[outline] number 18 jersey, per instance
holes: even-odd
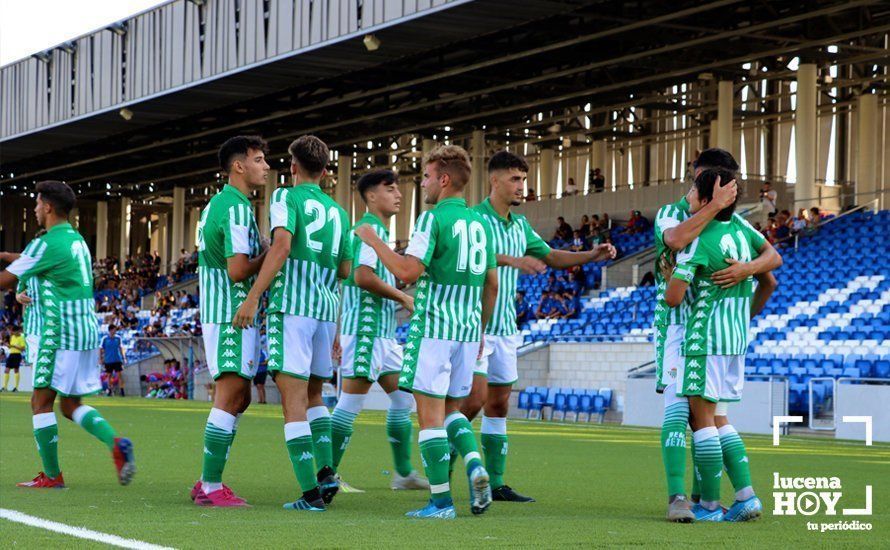
[[[90,252],[84,238],[67,222],[52,227],[43,235],[32,240],[26,247],[19,258],[6,269],[21,280],[28,279],[29,288],[36,289],[43,321],[41,328],[41,348],[80,351],[93,350],[99,347],[98,328],[93,295],[93,278]]]
[[[425,273],[418,282],[415,297],[415,311],[409,330],[409,338],[424,337],[465,342],[478,342],[481,337],[481,298],[487,270],[497,267],[490,228],[480,215],[468,208],[463,198],[449,198],[439,202],[435,207],[418,218],[406,254],[417,257],[426,267]]]
[[[283,228],[292,234],[290,255],[271,284],[268,312],[303,316],[323,321],[336,322],[339,312],[340,298],[337,271],[341,262],[352,259],[352,250],[350,244],[350,228],[347,213],[316,184],[304,183],[296,186],[279,188],[273,194],[270,208],[271,226],[274,235],[275,228]]]

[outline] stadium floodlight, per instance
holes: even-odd
[[[381,44],[381,40],[373,34],[368,34],[363,37],[363,42],[367,50],[371,52],[375,51],[379,48]]]
[[[122,108],[121,110],[120,108],[119,114],[124,120],[128,121],[132,119],[134,115],[134,113],[130,110],[126,108]]]

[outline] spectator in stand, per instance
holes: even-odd
[[[791,235],[791,227],[790,212],[787,210],[783,210],[777,215],[776,220],[775,237],[777,242],[787,238]]]
[[[639,211],[633,210],[635,211],[631,211],[630,216],[625,227],[624,234],[633,234],[638,232],[638,215]]]
[[[776,204],[777,198],[777,192],[773,190],[769,182],[765,182],[760,192],[760,199],[763,211],[763,215],[767,218],[776,216],[777,208]]]
[[[538,200],[534,188],[529,188],[527,193],[525,197],[525,201],[528,202],[533,202]]]
[[[554,298],[555,292],[545,291],[542,294],[541,299],[535,312],[535,317],[540,320],[553,318],[554,316],[558,314],[557,307],[557,302]]]
[[[611,222],[608,214],[604,212],[600,222],[600,229],[605,232],[610,231],[611,227]]]
[[[115,378],[118,385],[121,397],[125,395],[122,376],[123,365],[127,362],[121,338],[117,334],[117,326],[110,326],[108,335],[103,338],[100,345],[100,362],[104,367],[105,372],[109,374],[109,383],[108,396],[114,395],[114,385],[111,378],[115,372],[119,375]]]
[[[594,192],[599,193],[604,191],[605,187],[605,180],[601,172],[600,168],[595,168],[593,171],[593,176],[591,182]]]
[[[521,291],[517,291],[516,298],[516,317],[517,325],[521,327],[526,322],[531,319],[531,313],[528,302],[525,299],[525,293]]]
[[[581,232],[578,230],[573,231],[573,237],[572,244],[567,248],[574,252],[582,251],[587,249],[585,239],[581,236]]]
[[[570,177],[569,176],[567,184],[563,192],[563,196],[573,196],[578,194],[578,187],[576,186],[574,178]]]
[[[819,207],[812,207],[809,211],[809,217],[807,226],[805,230],[805,234],[810,234],[815,233],[819,229],[819,225],[822,220],[822,216]]]
[[[800,208],[796,216],[790,221],[790,225],[791,233],[796,235],[802,231],[807,228],[807,222],[806,211],[804,208]]]
[[[590,229],[590,218],[586,215],[582,215],[581,222],[577,230],[580,234],[583,239],[587,239],[590,235],[591,230]]]
[[[571,242],[573,235],[573,230],[571,226],[566,222],[564,218],[560,216],[557,220],[557,228],[554,234],[553,239],[565,243]]]

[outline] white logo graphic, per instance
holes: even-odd
[[[687,391],[697,391],[701,389],[696,383],[690,383],[687,387]]]
[[[703,339],[703,336],[699,333],[693,333],[691,337],[688,339],[693,340],[699,340]]]
[[[793,516],[797,515],[812,516],[821,512],[827,516],[838,516],[839,502],[843,496],[841,479],[835,476],[823,477],[785,477],[774,471],[773,486],[774,509],[773,515]],[[807,522],[807,529],[811,531],[872,531],[871,523],[852,521],[817,522]],[[872,485],[865,485],[865,506],[861,508],[840,508],[840,516],[872,516]],[[798,423],[803,422],[802,416],[773,416],[773,446],[779,446],[781,426],[788,423]],[[865,423],[865,446],[872,446],[872,416],[843,416],[842,421],[846,423]]]
[[[694,343],[689,346],[689,350],[692,351],[700,351],[702,348],[698,344]]]
[[[301,455],[299,459],[299,461],[312,460],[314,459],[313,454],[307,451],[304,451]]]
[[[688,379],[693,380],[700,380],[701,378],[697,373],[693,371],[694,372],[690,372],[687,376]]]

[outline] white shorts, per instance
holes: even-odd
[[[34,365],[37,359],[39,346],[40,337],[36,335],[26,335],[26,351],[24,355],[26,363],[32,366]]]
[[[294,377],[307,380],[311,377],[325,379],[333,378],[332,350],[336,332],[336,324],[303,316],[269,313],[267,317],[267,342],[269,351],[268,369],[273,375],[282,372]]]
[[[424,395],[441,398],[463,398],[468,396],[472,388],[473,370],[479,350],[479,342],[461,342],[423,337],[420,341],[420,347],[412,386],[412,390]]]
[[[660,373],[659,383],[665,387],[675,383],[679,371],[683,362],[684,358],[682,354],[684,341],[685,329],[685,325],[675,324],[667,326],[663,345],[660,368],[655,369]]]
[[[487,376],[489,385],[512,385],[518,380],[517,357],[517,349],[523,343],[521,334],[507,336],[501,336],[485,335],[482,356],[476,365],[474,374]]]
[[[101,390],[99,358],[99,349],[80,351],[47,349],[38,355],[33,372],[33,385],[34,389],[50,388],[63,396],[83,396],[97,393]]]
[[[251,381],[256,373],[258,366],[257,362],[259,337],[257,327],[252,327],[241,329],[234,327],[230,324],[203,323],[202,328],[202,334],[209,373],[215,381],[223,373],[232,372]]]
[[[341,334],[340,339],[342,350],[342,358],[340,366],[340,377],[345,378],[362,378],[374,383],[380,376],[397,373],[401,371],[403,353],[401,345],[395,339]]]
[[[670,383],[665,385],[663,393],[664,399],[664,405],[665,409],[674,404],[684,402],[688,402],[688,397],[677,395],[676,386],[676,381],[671,380]]]
[[[744,380],[745,355],[714,355],[712,356],[686,356],[681,364],[677,374],[677,395],[690,396],[698,396],[713,402],[733,402],[741,400]]]

